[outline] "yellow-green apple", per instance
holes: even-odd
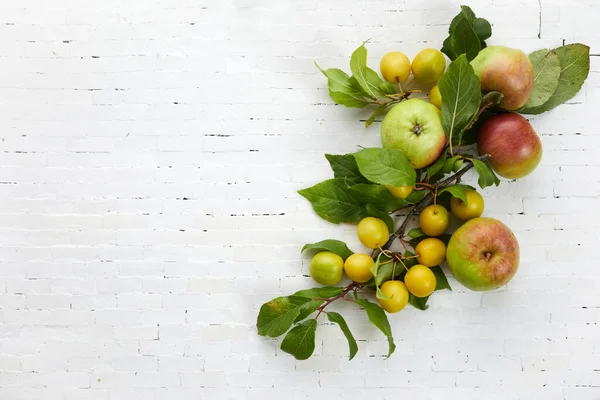
[[[423,168],[436,161],[446,145],[446,136],[443,129],[440,110],[432,104],[420,99],[412,99],[403,101],[392,108],[384,118],[381,129],[381,138],[383,147],[402,150],[406,155],[411,165],[415,168]]]
[[[497,289],[510,281],[517,271],[519,263],[519,247],[517,239],[509,228],[500,221],[492,218],[476,218],[470,220],[460,227],[452,236],[448,244],[446,257],[448,265],[456,280],[468,288],[475,291],[485,291]]]
[[[471,61],[474,71],[479,76],[482,92],[497,91],[503,93],[504,97],[500,105],[503,108],[509,110],[515,110],[523,106],[527,101],[533,88],[534,82],[534,74],[533,67],[527,55],[522,50],[501,46],[489,46],[484,49]]]
[[[488,160],[498,175],[511,179],[521,178],[531,173],[538,165],[542,156],[542,145],[540,139],[527,119],[516,113],[502,113],[491,117],[483,123],[477,140],[479,155],[488,154],[492,157]]]
[[[338,255],[332,252],[326,251],[317,253],[312,259],[309,268],[311,277],[317,282],[324,285],[335,285],[342,279],[344,260]]]

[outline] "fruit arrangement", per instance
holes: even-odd
[[[451,289],[441,264],[446,263],[454,278],[468,289],[479,291],[494,290],[508,283],[516,274],[519,263],[519,244],[511,230],[499,220],[483,217],[484,200],[474,187],[461,183],[461,177],[474,168],[481,189],[501,183],[498,177],[519,179],[533,172],[542,158],[542,141],[523,114],[540,114],[568,101],[580,90],[589,72],[589,47],[582,44],[564,45],[553,50],[543,49],[527,55],[522,50],[485,43],[491,36],[491,24],[464,5],[461,11],[452,21],[441,51],[428,47],[411,59],[397,50],[383,55],[380,64],[381,77],[366,65],[367,51],[364,43],[353,52],[350,62],[351,76],[339,69],[319,69],[327,78],[330,98],[337,104],[356,108],[375,107],[365,124],[367,128],[379,117],[384,116],[381,125],[381,148],[363,148],[356,153],[340,155],[325,154],[335,177],[298,192],[310,202],[318,216],[332,223],[354,223],[359,241],[370,250],[355,253],[342,241],[330,239],[306,245],[301,250],[314,253],[309,266],[310,275],[320,286],[276,298],[262,305],[257,318],[258,335],[275,337],[286,334],[280,348],[300,360],[307,359],[314,351],[317,320],[324,313],[330,322],[338,324],[349,343],[350,359],[358,352],[357,343],[342,315],[327,308],[339,299],[351,301],[364,309],[370,322],[387,337],[389,345],[388,357],[394,352],[395,346],[387,314],[401,312],[408,304],[425,311],[429,297],[437,290]],[[451,218],[461,225],[453,232],[449,232]],[[345,276],[352,282],[344,286],[339,284]],[[419,227],[407,229],[416,218]]]

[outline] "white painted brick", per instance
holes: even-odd
[[[387,341],[352,304],[339,305],[361,348],[352,362],[339,327],[320,321],[314,358],[300,362],[279,350],[280,340],[256,336],[256,313],[263,302],[314,284],[307,275],[309,256],[299,256],[301,244],[328,238],[344,239],[355,252],[361,249],[352,226],[334,225],[319,220],[296,191],[331,176],[323,152],[340,154],[379,144],[379,120],[369,130],[362,127],[369,110],[351,110],[331,104],[324,79],[312,63],[348,70],[350,53],[370,36],[368,64],[375,69],[383,52],[400,49],[412,57],[424,47],[439,48],[459,3],[405,1],[400,3],[327,1],[198,3],[182,0],[72,3],[60,0],[50,7],[42,0],[0,4],[4,22],[0,27],[3,72],[0,76],[1,142],[0,181],[13,182],[0,187],[0,399],[47,400],[349,399],[510,399],[583,400],[600,398],[598,375],[598,257],[599,138],[593,116],[600,101],[600,57],[592,56],[591,73],[581,93],[557,110],[529,118],[543,141],[544,153],[540,166],[529,177],[484,190],[487,216],[501,219],[514,230],[521,244],[520,274],[505,288],[491,293],[472,293],[450,278],[454,290],[435,293],[426,313],[409,308],[389,318],[398,344],[395,356],[386,360]],[[527,52],[579,41],[590,45],[593,55],[600,44],[593,28],[600,22],[594,0],[532,2],[524,5],[512,0],[473,0],[472,9],[492,22],[494,35],[487,43],[519,47]],[[473,173],[464,182],[476,183]]]
[[[162,339],[160,340],[140,340],[139,346],[139,350],[140,354],[145,355],[153,356],[174,355],[183,355],[185,346],[184,342],[178,341],[167,341]]]

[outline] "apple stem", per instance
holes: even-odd
[[[489,261],[492,255],[490,252],[486,252],[485,255],[485,260],[488,261]]]

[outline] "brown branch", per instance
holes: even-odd
[[[345,287],[343,291],[338,295],[335,296],[328,299],[323,299],[319,298],[314,300],[325,300],[324,304],[317,308],[318,312],[314,319],[317,319],[327,306],[333,302],[339,299],[345,299],[345,297],[349,292],[358,290],[363,287],[356,282],[352,282],[352,283]]]

